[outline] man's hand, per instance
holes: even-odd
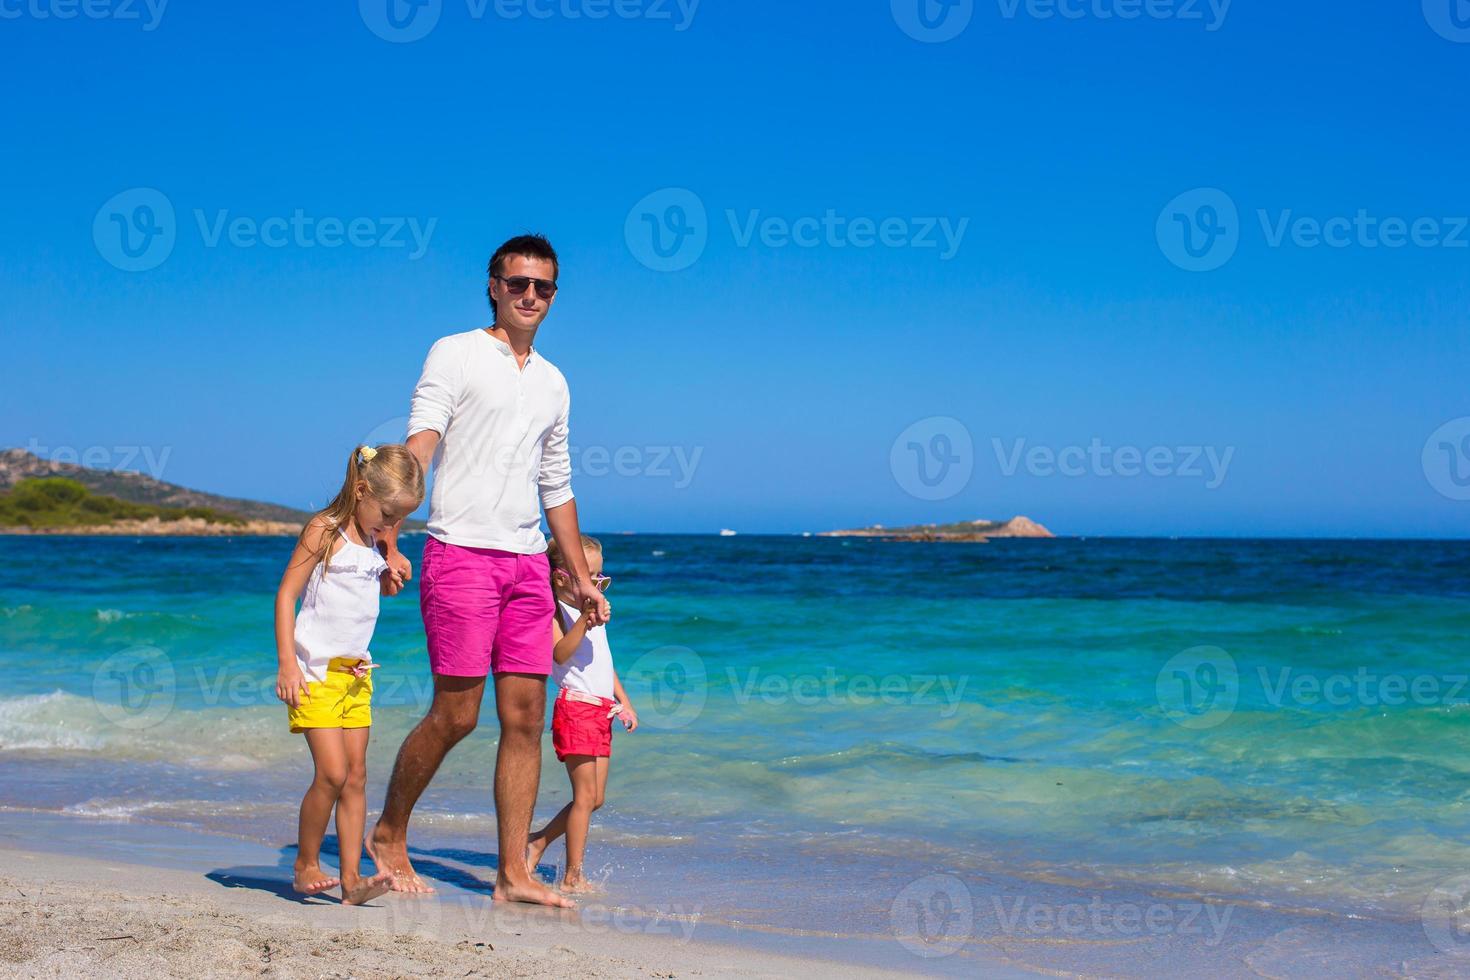
[[[382,584],[382,594],[388,596],[397,595],[402,589],[404,585],[412,576],[412,563],[400,551],[393,551],[384,556],[389,568],[380,577]]]
[[[572,591],[577,605],[583,609],[588,619],[589,626],[605,625],[611,617],[611,607],[605,596],[589,578],[572,582]]]

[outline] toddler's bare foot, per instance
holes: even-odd
[[[581,874],[569,874],[564,876],[560,886],[562,891],[572,894],[586,894],[597,890],[595,885]]]
[[[393,889],[394,877],[389,871],[381,871],[370,878],[344,879],[342,886],[342,901],[344,905],[360,905]]]
[[[527,869],[533,879],[537,877],[537,868],[541,857],[547,846],[547,840],[538,836],[532,836],[528,842],[526,850],[526,861]]]
[[[316,866],[295,868],[293,878],[293,887],[296,892],[306,895],[315,895],[335,887],[341,883],[339,879],[328,876]]]

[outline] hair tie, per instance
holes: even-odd
[[[364,445],[358,449],[358,455],[360,464],[365,464],[375,458],[377,454],[377,450],[370,446]]]

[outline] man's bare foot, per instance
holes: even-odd
[[[375,826],[374,832],[365,839],[364,847],[380,873],[388,872],[392,877],[391,890],[414,893],[431,893],[436,890],[427,884],[414,870],[408,858],[404,842],[377,838],[378,830]]]
[[[342,885],[342,904],[347,905],[360,905],[393,889],[394,877],[390,871],[381,871],[370,878],[357,878],[350,881],[344,878]]]
[[[548,845],[546,839],[533,835],[528,842],[526,850],[526,860],[527,870],[534,880],[537,876],[537,869],[540,859]]]
[[[519,902],[568,909],[575,908],[575,903],[535,880],[522,883],[512,883],[498,878],[493,893],[493,902]]]
[[[303,868],[295,868],[293,876],[293,887],[296,892],[306,895],[316,895],[335,887],[341,883],[339,879],[326,875],[317,865]]]

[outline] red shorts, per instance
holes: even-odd
[[[553,664],[551,620],[554,607],[547,554],[527,554],[449,544],[430,536],[425,544],[421,568],[421,608],[432,672],[439,675],[477,677],[507,672],[549,675]]]
[[[554,703],[552,722],[553,745],[559,762],[571,755],[610,757],[612,734],[612,718],[608,712],[617,703],[612,699],[601,698],[598,704],[566,699],[560,692]]]

